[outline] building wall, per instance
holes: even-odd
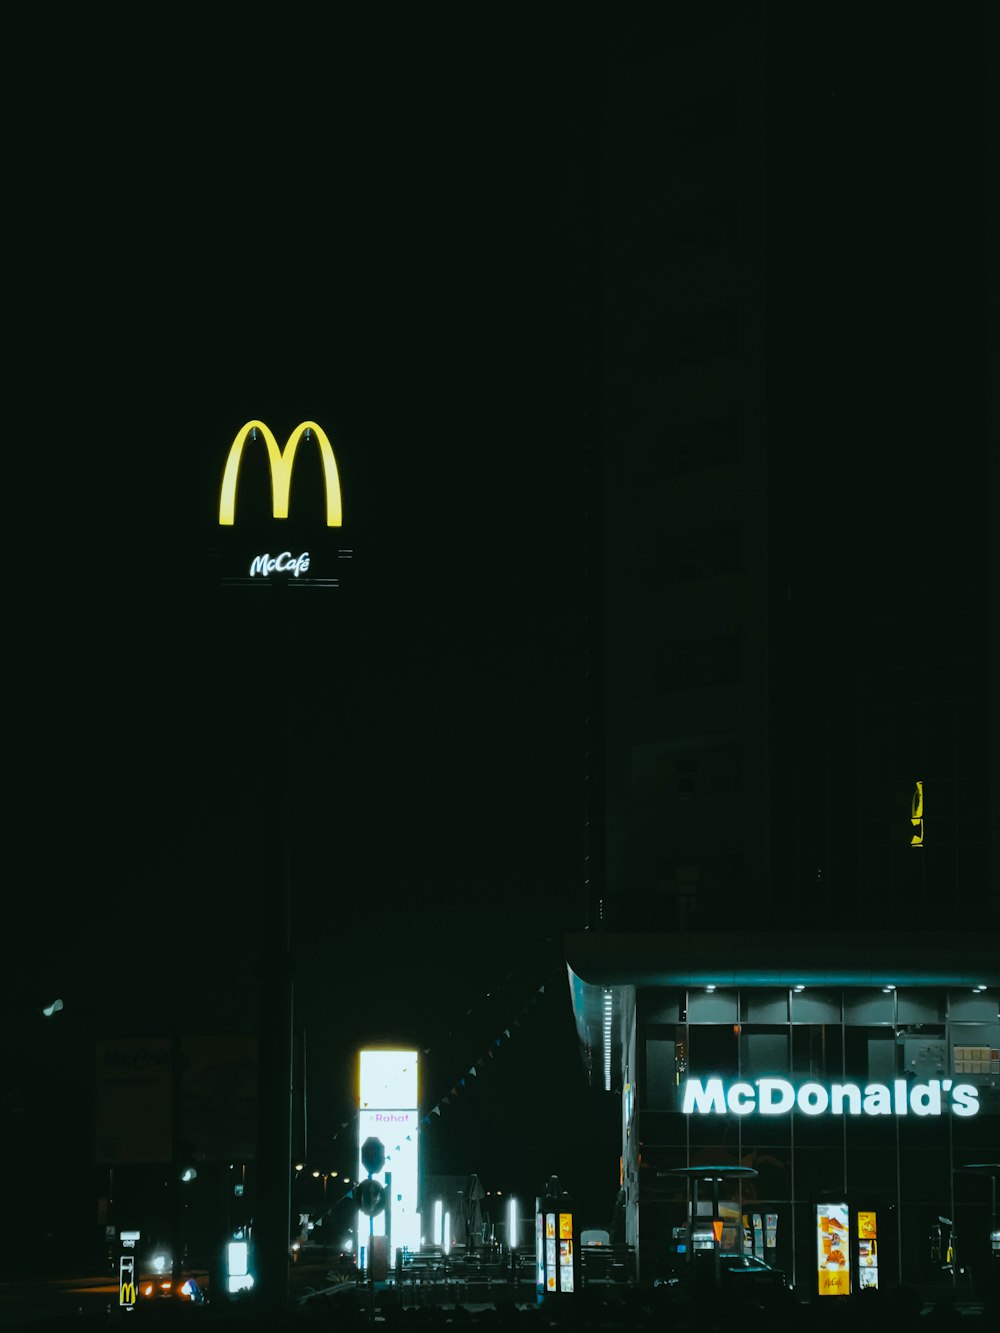
[[[592,390],[603,429],[592,436],[593,486],[590,643],[590,795],[585,929],[676,940],[690,932],[725,932],[728,957],[749,930],[777,939],[844,940],[843,972],[899,934],[969,933],[993,957],[1000,907],[997,847],[997,630],[996,451],[988,449],[991,375],[995,426],[997,346],[980,298],[992,248],[981,230],[984,147],[979,87],[961,75],[968,33],[939,26],[933,33],[866,13],[864,41],[850,23],[818,32],[765,6],[713,4],[634,17],[610,48],[601,181],[601,278],[604,373]],[[635,1085],[639,1107],[622,1159],[635,1161],[628,1227],[645,1275],[654,1276],[679,1203],[659,1173],[699,1152],[752,1153],[762,1164],[760,1196],[793,1212],[778,1229],[783,1256],[795,1271],[810,1253],[812,1195],[823,1187],[895,1197],[897,1276],[927,1258],[922,1219],[930,1208],[972,1209],[964,1233],[978,1233],[984,1185],[956,1170],[968,1153],[995,1154],[995,1113],[964,1122],[849,1126],[838,1141],[825,1123],[788,1124],[788,1140],[749,1142],[745,1123],[727,1117],[711,1142],[651,1091],[667,1087],[698,1044],[725,1068],[760,1059],[876,1070],[904,1059],[904,1042],[953,1053],[966,1020],[958,993],[873,995],[874,1018],[838,991],[831,1016],[800,1021],[762,990],[738,997],[736,1014],[710,1021],[640,1006],[635,1057],[622,1042],[613,1086]],[[595,1039],[594,1001],[580,994],[578,1018],[585,1053]],[[923,70],[953,70],[946,96],[927,99]],[[595,967],[590,985],[632,982],[620,969]]]
[[[959,1261],[984,1271],[988,1260],[990,1197],[988,1179],[962,1173],[961,1166],[993,1159],[1000,1126],[1000,1019],[994,994],[934,989],[773,989],[651,990],[638,992],[635,1088],[639,1148],[634,1229],[641,1237],[641,1276],[651,1278],[670,1261],[672,1228],[685,1224],[688,1185],[670,1171],[705,1164],[753,1167],[758,1177],[723,1188],[723,1197],[740,1211],[777,1215],[777,1245],[765,1257],[793,1276],[796,1286],[815,1287],[815,1203],[841,1199],[878,1213],[880,1270],[887,1282],[931,1282],[941,1277],[941,1267],[931,1262],[928,1236],[940,1215],[957,1222]],[[974,1116],[809,1116],[798,1110],[788,1115],[683,1115],[680,1102],[687,1077],[753,1080],[764,1075],[824,1083],[960,1080],[979,1089],[980,1111]]]
[[[606,646],[606,877],[590,917],[611,928],[626,919],[682,928],[766,885],[768,871],[767,652],[762,215],[763,98],[758,26],[752,8],[697,22],[683,16],[633,27],[611,69],[605,143],[605,566],[607,595],[602,622]]]
[[[977,108],[964,91],[898,133],[898,107],[919,104],[920,39],[902,62],[892,34],[871,26],[863,49],[831,32],[790,60],[790,35],[761,7],[713,5],[693,16],[637,19],[612,52],[604,143],[603,288],[605,314],[603,576],[593,628],[602,635],[603,735],[590,749],[603,762],[605,865],[591,880],[587,925],[677,930],[725,927],[740,918],[810,930],[850,919],[867,928],[903,913],[909,928],[996,928],[995,795],[996,597],[990,599],[990,489],[986,320],[978,300],[987,252],[967,222],[981,210]],[[911,810],[918,781],[924,794],[922,841],[914,845]]]

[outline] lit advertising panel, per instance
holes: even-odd
[[[847,1203],[817,1204],[816,1217],[818,1284],[818,1295],[823,1296],[850,1295],[849,1226],[849,1212]]]
[[[572,1292],[574,1288],[573,1245],[572,1214],[568,1213],[559,1213],[559,1290],[563,1292]]]
[[[419,1155],[418,1054],[415,1050],[393,1050],[371,1049],[360,1052],[358,1147],[357,1178],[364,1179],[368,1173],[361,1160],[361,1147],[368,1138],[379,1138],[385,1151],[384,1167],[372,1177],[385,1186],[387,1174],[391,1176],[391,1188],[388,1192],[390,1263],[394,1265],[396,1253],[403,1246],[415,1254],[420,1248],[420,1223],[418,1211]],[[386,1235],[386,1212],[382,1211],[370,1218],[361,1212],[358,1216],[358,1244],[367,1246],[367,1237]]]
[[[858,1211],[857,1216],[859,1286],[863,1289],[878,1289],[877,1228],[877,1219],[874,1211]]]

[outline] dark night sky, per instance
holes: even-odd
[[[285,788],[293,787],[292,924],[297,1020],[308,1036],[310,1155],[343,1168],[350,1156],[331,1140],[353,1098],[353,1057],[363,1043],[397,1037],[427,1050],[426,1110],[489,1052],[489,1064],[455,1105],[428,1168],[505,1175],[526,1195],[590,1144],[586,1117],[615,1124],[586,1092],[560,955],[561,932],[582,922],[583,709],[582,642],[583,457],[579,430],[587,394],[568,243],[599,100],[599,28],[524,27],[483,16],[460,32],[444,14],[381,25],[344,19],[317,32],[306,15],[225,31],[146,25],[127,35],[98,17],[24,40],[25,85],[45,95],[22,106],[16,239],[13,475],[25,488],[8,530],[11,641],[9,814],[20,852],[5,984],[12,1013],[61,993],[78,1031],[162,1029],[175,994],[185,1023],[205,1031],[256,1027],[255,961],[273,933],[282,880],[276,857]],[[281,435],[308,417],[325,425],[339,457],[351,567],[341,590],[320,595],[282,643],[263,611],[250,622],[214,595],[207,559],[222,464],[236,426],[263,418]],[[602,1160],[580,1168],[603,1219],[617,1183],[613,1136]],[[287,764],[272,734],[287,692],[295,736]]]
[[[274,905],[272,853],[284,787],[294,787],[293,914],[297,1015],[308,1036],[312,1143],[331,1157],[357,1047],[388,1034],[431,1050],[433,1102],[529,1007],[486,1071],[447,1113],[456,1127],[435,1162],[441,1170],[522,1173],[513,1184],[528,1193],[552,1170],[589,1195],[600,1223],[617,1185],[615,1114],[586,1091],[560,961],[561,932],[582,925],[584,413],[593,384],[572,276],[581,197],[602,107],[601,62],[618,31],[598,9],[589,23],[416,13],[388,24],[339,18],[319,31],[305,10],[200,30],[171,14],[125,31],[109,17],[62,15],[53,32],[22,32],[7,303],[15,343],[8,369],[8,494],[7,534],[9,822],[16,852],[5,978],[10,1013],[60,990],[97,1024],[163,1022],[170,985],[183,976],[182,1009],[201,1026],[256,1024],[253,966]],[[338,455],[353,563],[346,579],[283,642],[214,598],[206,559],[222,462],[236,426],[253,417],[282,432],[308,417],[326,426]],[[809,33],[771,18],[773,76],[807,98],[831,144],[838,124],[798,58],[821,62],[873,173],[878,152],[860,131],[870,113],[916,152],[892,111],[891,80],[873,55],[821,18]],[[772,218],[785,244],[822,225],[832,240],[853,216],[815,161],[800,158],[809,188],[783,183]],[[297,723],[289,768],[269,731],[279,681]]]

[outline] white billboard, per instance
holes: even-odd
[[[386,1235],[387,1212],[389,1219],[390,1264],[394,1264],[398,1249],[405,1248],[415,1253],[420,1247],[420,1221],[418,1212],[419,1112],[418,1053],[414,1050],[367,1049],[360,1052],[357,1178],[364,1179],[368,1173],[361,1160],[362,1145],[370,1138],[378,1138],[383,1145],[385,1156],[383,1168],[372,1176],[387,1188],[388,1209],[372,1217],[359,1212],[357,1238],[358,1247],[364,1247],[367,1267],[370,1236]]]

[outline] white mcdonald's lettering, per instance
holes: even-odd
[[[685,1086],[681,1113],[690,1114],[694,1111],[700,1114],[725,1114],[726,1108],[724,1084],[720,1078],[709,1078],[703,1085],[700,1079],[687,1079]]]
[[[327,506],[327,527],[340,527],[342,523],[342,503],[338,469],[330,441],[321,427],[312,421],[301,422],[290,434],[283,451],[278,445],[275,437],[266,424],[258,420],[251,420],[242,427],[234,438],[227,458],[220,495],[219,524],[227,527],[234,523],[237,480],[245,442],[259,433],[266,445],[271,471],[273,517],[287,519],[292,469],[298,444],[307,433],[317,440],[324,471]]]
[[[833,1084],[830,1091],[831,1101],[831,1109],[834,1114],[844,1114],[846,1103],[847,1113],[860,1116],[862,1109],[861,1089],[856,1085],[849,1085]]]
[[[250,578],[260,575],[265,577],[273,573],[291,572],[296,578],[308,571],[310,563],[309,552],[303,552],[298,558],[293,558],[290,552],[286,551],[273,559],[266,553],[253,559],[250,566]]]
[[[930,1080],[925,1083],[909,1083],[904,1079],[894,1080],[892,1086],[880,1083],[835,1083],[828,1087],[818,1082],[805,1082],[797,1087],[789,1080],[779,1077],[762,1077],[753,1081],[726,1082],[717,1076],[705,1079],[689,1078],[684,1085],[681,1110],[683,1114],[747,1115],[756,1112],[762,1115],[786,1114],[794,1109],[808,1116],[834,1115],[867,1116],[895,1115],[938,1116],[949,1110],[958,1117],[975,1116],[979,1109],[979,1089],[973,1085],[953,1083],[952,1079]]]
[[[744,1115],[754,1110],[755,1104],[755,1090],[751,1084],[738,1082],[731,1085],[727,1098],[727,1103],[735,1114]]]
[[[773,1078],[762,1078],[758,1081],[759,1093],[759,1109],[761,1114],[773,1115],[786,1113],[793,1107],[795,1100],[794,1088],[784,1080]]]

